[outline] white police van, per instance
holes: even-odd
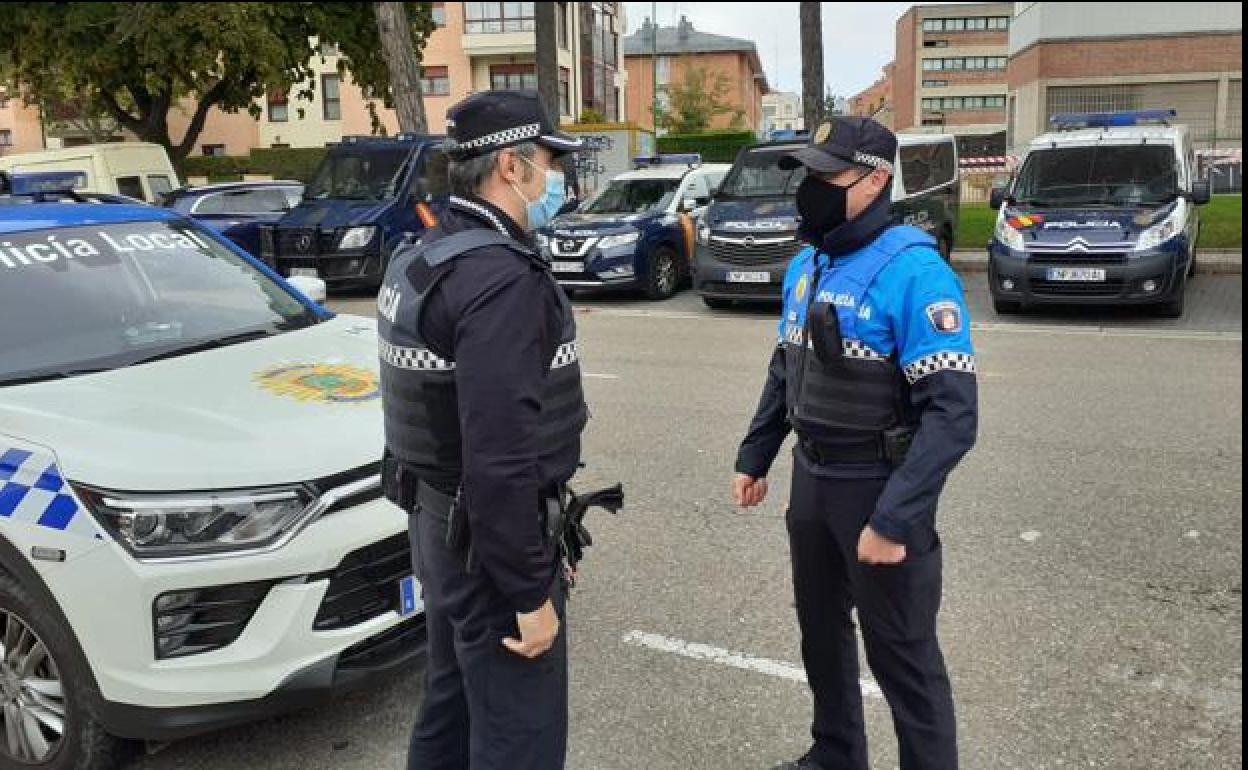
[[[1186,285],[1194,264],[1194,251],[1200,228],[1199,206],[1210,201],[1209,182],[1199,179],[1190,135],[1186,127],[1168,125],[1177,113],[1167,110],[1055,115],[1051,122],[1056,130],[1033,139],[1016,174],[1007,187],[992,191],[991,206],[999,211],[989,250],[990,286],[997,313],[1015,313],[1027,305],[1048,304],[1147,305],[1164,317],[1180,317],[1184,310]]]
[[[404,514],[381,497],[379,463],[383,448],[375,322],[332,315],[291,284],[324,296],[324,283],[302,278],[289,284],[220,236],[166,208],[80,201],[70,180],[17,178],[0,198],[0,730],[0,767],[99,768],[114,767],[142,741],[165,741],[279,712],[404,669],[424,654],[424,610],[413,578]]]
[[[635,157],[636,169],[616,176],[594,197],[575,212],[562,215],[537,233],[538,245],[551,261],[554,276],[566,289],[643,290],[649,299],[669,299],[691,277],[695,244],[696,221],[731,168],[728,164],[703,164],[700,155],[693,153]]]

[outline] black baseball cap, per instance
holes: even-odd
[[[778,163],[782,170],[792,170],[802,166],[819,173],[837,173],[850,168],[881,168],[892,174],[898,145],[897,139],[893,132],[870,118],[846,116],[839,116],[819,125],[812,135],[810,145],[785,155]]]
[[[534,142],[548,148],[558,155],[579,150],[583,144],[580,139],[559,131],[542,105],[538,93],[530,90],[492,90],[472,94],[450,108],[447,114],[448,151],[455,157],[466,158],[527,142]]]

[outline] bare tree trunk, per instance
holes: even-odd
[[[821,17],[821,4],[817,2],[800,2],[801,49],[802,63],[802,95],[805,129],[813,132],[823,119],[824,87],[824,74]]]
[[[401,131],[422,134],[428,132],[421,85],[421,63],[411,41],[411,30],[404,2],[377,2],[374,7],[383,56],[390,74],[391,91],[397,114]]]
[[[536,47],[536,70],[540,100],[553,121],[558,124],[561,113],[559,86],[557,23],[557,13],[564,13],[562,4],[554,2],[539,2],[534,4]]]

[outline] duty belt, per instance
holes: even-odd
[[[887,462],[896,467],[904,463],[916,431],[913,426],[901,425],[876,434],[868,434],[858,443],[843,445],[833,445],[822,443],[810,438],[799,436],[798,443],[805,456],[817,465]]]

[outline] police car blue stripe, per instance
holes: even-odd
[[[0,488],[0,516],[8,517],[13,514],[29,492],[30,488],[24,485],[16,484],[7,484]]]
[[[60,492],[64,485],[64,481],[57,472],[55,466],[49,466],[44,472],[35,485],[36,488],[52,492]]]
[[[78,507],[74,499],[66,495],[57,495],[48,506],[38,521],[38,525],[59,530],[66,529],[77,513]]]
[[[21,466],[32,456],[31,452],[15,449],[9,449],[0,456],[0,481],[6,481],[13,477]]]

